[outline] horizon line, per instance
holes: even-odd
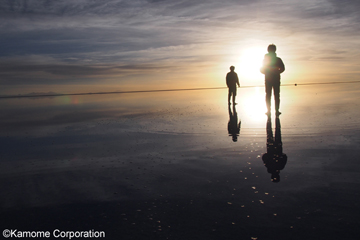
[[[73,96],[78,95],[92,95],[113,94],[119,94],[136,93],[157,92],[183,91],[202,90],[226,89],[228,87],[212,87],[210,88],[194,88],[172,89],[165,89],[143,90],[122,91],[102,92],[98,92],[76,93],[56,93],[50,94],[28,95],[18,95],[0,96],[0,99],[23,98],[27,98],[48,97]],[[288,84],[281,84],[281,86],[296,86],[313,85],[334,84],[356,83],[360,83],[360,81],[348,81],[346,82],[332,82],[308,83],[304,83],[296,84],[298,83]],[[241,86],[238,88],[247,88],[260,87],[264,87],[264,85],[258,85],[256,86]]]

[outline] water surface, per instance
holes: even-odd
[[[239,90],[238,105],[227,107],[227,90],[164,92],[16,99],[1,99],[0,151],[1,193],[1,224],[2,228],[49,230],[57,229],[105,231],[108,239],[337,239],[357,239],[360,185],[359,170],[360,143],[359,112],[359,85],[353,84],[283,87],[281,91],[281,115],[276,129],[276,118],[272,113],[270,130],[265,112],[264,88],[243,88]],[[269,148],[269,132],[275,138],[281,135],[282,151],[287,157],[287,161],[280,173],[280,182],[274,184],[262,158]],[[241,122],[239,133],[235,142],[228,130],[229,120],[234,120],[236,110],[237,123]]]

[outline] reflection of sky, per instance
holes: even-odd
[[[223,99],[227,99],[227,89],[211,90],[124,94],[112,94],[81,96],[69,96],[36,98],[4,99],[0,102],[3,115],[1,129],[8,132],[22,130],[31,130],[36,126],[38,130],[45,126],[53,127],[57,125],[80,124],[85,124],[89,122],[103,120],[119,120],[123,117],[130,116],[141,116],[145,120],[150,116],[158,117],[162,115],[170,115],[173,121],[193,121],[191,117],[206,116],[202,121],[209,119],[219,121],[226,119],[227,108],[223,104]],[[281,107],[285,114],[282,118],[292,123],[328,127],[326,123],[334,122],[334,127],[340,119],[345,125],[356,122],[356,118],[349,116],[356,113],[357,100],[358,94],[357,85],[351,84],[335,85],[296,86],[283,86],[281,92]],[[244,128],[263,128],[262,124],[265,118],[264,113],[266,109],[264,103],[264,87],[255,87],[251,88],[239,88],[237,99],[237,113],[243,120]],[[187,128],[187,125],[178,123],[173,126]],[[153,124],[146,127],[150,129],[157,124],[156,119]],[[312,123],[304,123],[303,119],[310,120],[312,116]],[[324,118],[325,122],[318,122],[316,118]],[[217,128],[216,125],[210,128]]]
[[[126,94],[95,95],[91,96],[68,96],[48,98],[22,99],[4,99],[0,102],[2,110],[1,133],[3,143],[11,148],[5,150],[7,156],[11,158],[11,153],[18,144],[28,144],[28,150],[39,148],[38,155],[53,148],[61,153],[61,146],[65,145],[71,148],[76,145],[87,150],[86,144],[95,145],[117,139],[122,142],[127,141],[122,137],[129,134],[145,134],[148,138],[152,134],[177,138],[198,138],[198,144],[202,145],[202,141],[214,140],[213,144],[228,145],[227,124],[229,119],[227,106],[224,101],[227,97],[227,90],[166,92],[156,93]],[[283,113],[281,117],[284,134],[295,132],[299,134],[317,134],[328,132],[332,129],[345,129],[357,127],[359,117],[357,112],[358,104],[356,100],[358,96],[357,86],[352,84],[339,85],[282,87],[281,94],[281,109]],[[264,135],[265,120],[264,87],[255,88],[241,88],[238,92],[236,109],[238,117],[242,122],[240,136],[253,136],[257,134]],[[17,154],[23,155],[20,150]]]
[[[281,127],[283,152],[288,156],[288,163],[281,172],[281,183],[273,184],[261,158],[266,151],[266,125],[264,88],[240,88],[236,108],[241,127],[238,142],[233,142],[227,128],[229,119],[226,90],[194,91],[81,96],[26,99],[4,99],[0,101],[2,110],[0,143],[1,149],[0,174],[0,189],[3,195],[0,204],[7,213],[20,209],[22,218],[27,212],[22,210],[28,207],[30,216],[50,215],[57,209],[68,210],[70,215],[82,208],[87,214],[86,226],[97,226],[99,222],[106,224],[93,211],[98,207],[117,223],[119,227],[108,230],[127,228],[122,213],[137,226],[153,219],[162,223],[188,229],[179,214],[189,210],[194,217],[203,219],[204,225],[196,225],[199,233],[218,220],[219,228],[241,224],[252,233],[273,224],[268,217],[276,218],[275,226],[281,225],[288,229],[292,226],[313,229],[314,224],[331,232],[335,221],[337,229],[347,230],[346,223],[351,222],[358,207],[354,198],[359,190],[358,166],[359,148],[359,119],[358,86],[353,84],[338,85],[283,87],[281,91]],[[7,223],[19,223],[18,215],[8,214]],[[95,214],[96,224],[87,217]],[[33,223],[25,218],[27,228]],[[175,214],[177,219],[168,219]],[[55,224],[63,224],[57,219]],[[329,199],[328,192],[333,193]]]
[[[258,85],[263,82],[255,64],[260,62],[268,44],[277,43],[279,56],[283,58],[287,69],[282,76],[289,82],[337,81],[358,80],[358,68],[359,5],[358,1],[317,0],[313,1],[263,1],[235,0],[197,2],[186,0],[151,1],[147,0],[132,1],[128,0],[78,1],[27,1],[16,0],[0,2],[0,29],[2,40],[0,47],[0,83],[2,87],[0,95],[39,92],[82,92],[139,89],[175,88],[187,86],[196,87],[223,86],[223,79],[230,65],[235,65],[242,77],[241,81],[246,85]]]

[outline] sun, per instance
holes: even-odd
[[[243,80],[247,82],[252,82],[257,81],[264,78],[263,77],[263,76],[260,72],[260,70],[262,63],[263,58],[265,53],[263,48],[257,47],[250,47],[252,48],[247,48],[240,51],[239,58],[239,60],[237,70],[239,76]]]

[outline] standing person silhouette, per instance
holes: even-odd
[[[274,94],[275,106],[276,116],[278,116],[282,113],[279,111],[280,101],[280,74],[285,71],[285,67],[283,62],[281,58],[277,57],[276,53],[276,47],[273,43],[268,46],[268,55],[266,53],[263,61],[263,65],[261,69],[261,73],[265,74],[265,89],[266,95],[267,115],[271,115],[271,101],[272,89],[274,89]]]
[[[235,67],[233,66],[230,67],[230,72],[227,73],[226,78],[226,83],[229,90],[228,95],[228,102],[229,106],[231,104],[230,101],[232,95],[232,101],[234,105],[236,104],[235,99],[235,98],[237,94],[237,89],[236,84],[239,88],[240,87],[239,80],[236,72],[234,72]]]

